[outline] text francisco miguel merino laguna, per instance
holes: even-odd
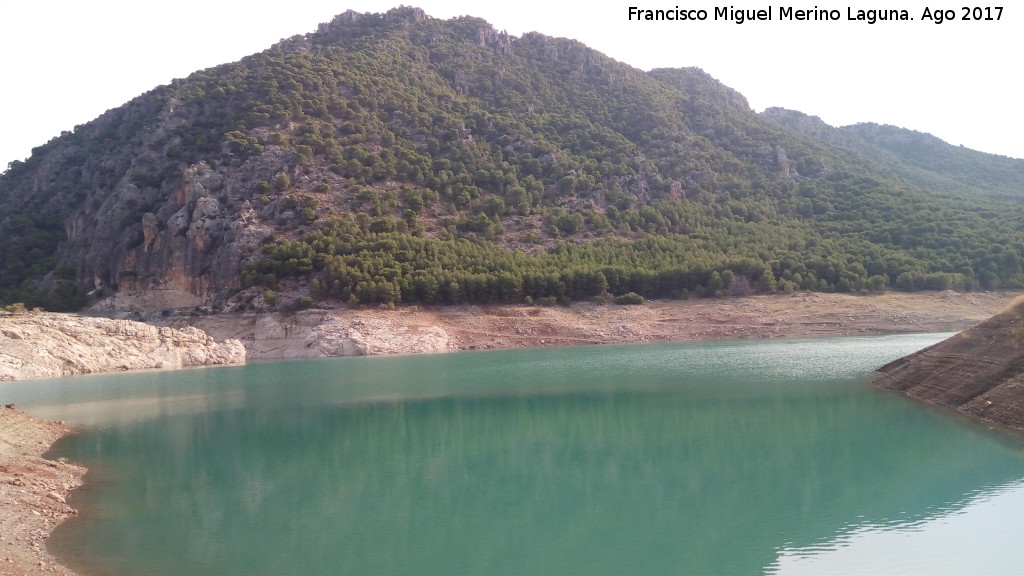
[[[632,6],[629,10],[629,20],[648,21],[702,21],[706,20],[729,21],[739,24],[749,21],[835,21],[844,19],[872,24],[881,21],[905,21],[914,20],[907,10],[895,9],[877,9],[864,10],[847,7],[844,14],[842,10],[821,8],[805,9],[796,9],[792,7],[769,7],[758,9],[738,9],[731,6],[714,7],[710,10],[682,8],[678,6],[667,9],[649,9]],[[1002,7],[965,9],[964,20],[999,20],[1002,12]],[[933,10],[926,8],[920,19],[940,23],[944,20],[953,20],[954,10]]]

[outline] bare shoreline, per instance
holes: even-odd
[[[991,317],[1010,303],[1018,293],[947,293],[891,293],[871,296],[819,293],[750,296],[740,298],[651,301],[635,307],[577,302],[569,307],[554,306],[492,305],[437,307],[405,307],[394,310],[337,308],[254,314],[227,313],[175,318],[169,322],[174,327],[198,327],[216,339],[239,339],[246,348],[247,360],[374,354],[438,352],[457,350],[522,348],[600,344],[675,342],[770,338],[793,338],[960,331]]]
[[[517,307],[482,308],[477,314],[458,314],[443,310],[438,312],[460,349],[527,347],[590,344],[676,342],[777,338],[799,338],[960,331],[991,317],[1012,302],[1017,293],[958,293],[950,291],[941,293],[911,294],[892,293],[873,296],[817,293],[753,296],[740,298],[648,302],[641,306],[626,306],[579,304],[569,308],[536,309]]]
[[[45,550],[45,541],[53,529],[62,521],[78,513],[65,502],[66,494],[81,485],[86,469],[60,460],[52,461],[42,457],[58,439],[72,433],[71,428],[62,423],[41,420],[10,407],[0,407],[0,574],[25,576],[50,575],[74,576],[74,572],[63,566]]]
[[[402,309],[394,311],[362,310],[306,311],[306,315],[279,316],[269,324],[269,331],[282,337],[260,339],[258,324],[238,315],[228,314],[190,319],[187,323],[202,328],[217,339],[241,337],[252,359],[303,357],[289,352],[309,350],[302,326],[329,318],[340,318],[366,332],[376,332],[378,348],[368,353],[399,353],[453,350],[771,338],[795,338],[959,331],[983,321],[1009,305],[1019,293],[966,293],[947,292],[866,296],[812,293],[682,301],[657,301],[638,306],[576,304],[571,307],[477,306]],[[13,408],[0,409],[0,575],[30,575],[55,574],[75,576],[46,552],[43,545],[51,530],[63,520],[78,513],[63,501],[68,492],[81,485],[85,468],[42,458],[55,441],[73,431],[65,424],[36,419]],[[422,342],[422,335],[443,336],[441,348],[410,349],[410,342]],[[276,342],[276,346],[259,347],[260,343]],[[305,356],[326,355],[313,351]]]

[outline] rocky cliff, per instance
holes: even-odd
[[[0,316],[0,381],[133,369],[176,368],[188,366],[245,363],[246,351],[239,341],[230,339],[219,343],[199,329],[191,327],[179,329],[156,327],[133,321],[42,313]]]
[[[875,383],[881,388],[900,392],[908,396],[955,409],[965,414],[984,420],[1019,429],[1024,429],[1024,318],[1024,299],[1018,298],[1011,306],[988,320],[937,344],[883,366]]]

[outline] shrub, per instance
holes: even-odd
[[[614,299],[614,303],[620,305],[639,305],[644,303],[644,298],[640,295],[634,292],[628,292],[618,296]]]
[[[20,302],[16,302],[11,304],[4,307],[3,310],[8,313],[13,314],[26,314],[27,312],[26,306]]]

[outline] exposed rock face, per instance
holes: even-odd
[[[306,346],[317,350],[318,356],[361,355],[437,352],[455,349],[446,331],[439,326],[419,327],[412,327],[380,319],[354,320],[347,322],[334,318],[312,328],[306,338]]]
[[[777,145],[775,148],[780,176],[784,178],[790,179],[797,175],[796,170],[791,167],[791,163],[787,156],[785,151],[782,147]]]
[[[883,366],[875,383],[881,388],[901,392],[909,396],[954,409],[980,419],[1024,430],[1024,300],[1019,299],[1007,309],[982,323],[937,344]]]
[[[160,328],[132,321],[43,313],[29,314],[0,316],[0,380],[15,380],[130,369],[175,368],[187,366],[244,363],[246,358],[245,347],[235,339],[219,343],[199,329],[190,327],[181,329]]]
[[[274,314],[188,318],[177,321],[173,325],[194,325],[215,337],[234,339],[243,342],[251,359],[290,358],[445,352],[458,348],[448,331],[421,316],[398,313],[381,315],[368,311],[337,313],[310,310],[287,316]]]
[[[244,254],[257,248],[259,239],[268,233],[257,224],[257,217],[247,199],[237,197],[234,192],[242,186],[200,163],[183,171],[184,182],[162,199],[153,198],[152,190],[143,198],[135,185],[123,181],[115,190],[109,209],[104,204],[93,218],[99,218],[99,226],[83,225],[69,229],[69,264],[76,268],[85,262],[78,275],[83,278],[91,277],[96,288],[112,282],[125,292],[141,291],[187,293],[196,297],[197,303],[213,292],[238,287],[240,263]],[[153,210],[138,217],[142,231],[132,238],[124,239],[124,224],[133,222],[120,205],[137,206],[147,202]],[[83,215],[73,215],[72,221],[90,219]],[[110,231],[118,231],[118,237],[103,237]],[[212,196],[212,190],[221,190],[220,198]]]

